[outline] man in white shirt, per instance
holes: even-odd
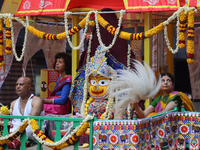
[[[32,83],[30,78],[28,77],[21,77],[17,80],[16,85],[16,93],[20,97],[12,102],[10,107],[12,111],[11,113],[12,115],[21,116],[42,116],[44,115],[43,106],[43,102],[41,98],[33,95],[32,93],[31,95],[31,89]],[[13,119],[12,122],[13,127],[10,130],[10,132],[12,132],[16,130],[16,129],[20,124],[21,123],[21,119]],[[27,126],[26,131],[27,138],[33,138],[31,129],[28,127]]]

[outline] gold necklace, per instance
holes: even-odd
[[[20,101],[27,101],[29,99],[23,99],[25,100],[20,99]]]

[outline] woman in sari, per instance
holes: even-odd
[[[45,113],[45,115],[50,114],[56,114],[63,115],[71,113],[71,102],[68,98],[68,97],[70,90],[72,80],[71,73],[71,56],[65,53],[57,53],[55,57],[54,69],[59,73],[59,78],[58,78],[52,93],[51,92],[51,96],[44,99],[43,98]]]
[[[161,85],[160,90],[162,91],[162,95],[154,99],[150,106],[146,109],[144,111],[139,107],[137,101],[136,103],[132,103],[131,106],[135,108],[136,112],[140,118],[142,118],[152,116],[161,113],[169,111],[174,109],[177,101],[178,105],[178,111],[181,111],[181,106],[183,101],[184,102],[186,110],[189,111],[195,111],[194,105],[193,105],[191,100],[187,97],[187,95],[182,92],[174,91],[174,77],[169,73],[165,73],[161,74]]]

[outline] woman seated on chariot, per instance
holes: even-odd
[[[55,55],[54,69],[59,73],[59,77],[51,94],[51,96],[44,98],[43,98],[45,113],[46,116],[48,114],[63,115],[71,113],[71,102],[68,98],[69,93],[70,91],[72,79],[71,74],[71,56],[63,52],[60,52]]]
[[[161,78],[158,79],[158,83],[156,80],[157,80],[153,71],[147,64],[143,64],[146,66],[143,66],[140,62],[136,61],[135,62],[135,70],[121,70],[117,72],[121,72],[120,73],[117,78],[117,79],[112,81],[109,90],[113,90],[117,88],[121,88],[124,89],[120,91],[116,91],[110,96],[114,96],[117,97],[121,99],[119,103],[114,106],[117,111],[114,116],[114,118],[118,119],[122,119],[121,115],[124,109],[128,104],[135,109],[136,112],[140,118],[143,118],[151,116],[168,111],[173,110],[176,105],[176,101],[178,104],[178,111],[181,111],[182,102],[184,102],[185,107],[187,111],[195,111],[195,108],[192,102],[187,96],[187,95],[182,92],[174,91],[174,78],[171,74],[167,73],[165,73],[161,74]],[[162,91],[162,95],[154,99],[150,106],[147,109],[143,110],[139,107],[138,102],[138,100],[152,98],[158,93],[159,89]],[[122,95],[123,94],[121,97],[118,95]]]
[[[131,106],[135,108],[136,111],[140,118],[142,118],[152,116],[161,113],[169,111],[174,109],[176,101],[178,104],[178,111],[181,111],[182,102],[184,102],[185,107],[187,111],[195,111],[195,108],[192,102],[188,97],[187,95],[182,92],[174,91],[174,77],[169,73],[162,73],[161,76],[161,85],[160,90],[162,91],[162,95],[155,98],[149,107],[143,111],[142,111],[138,105],[138,103],[132,103]]]

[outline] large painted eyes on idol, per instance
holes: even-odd
[[[111,81],[108,79],[102,79],[104,80],[99,80],[98,84],[101,86],[105,86]]]
[[[106,86],[110,81],[109,79],[103,79],[98,81],[98,85],[102,86]],[[91,79],[90,82],[90,83],[93,87],[96,83],[97,85],[97,81],[93,79]]]
[[[92,86],[96,84],[96,80],[92,79],[91,78],[90,83]]]

